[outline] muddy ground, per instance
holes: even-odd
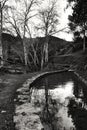
[[[15,130],[15,124],[13,122],[13,118],[15,107],[14,100],[16,96],[16,90],[23,85],[23,84],[28,78],[33,76],[34,75],[36,74],[34,73],[32,74],[13,74],[15,75],[11,74],[0,74],[0,130]]]

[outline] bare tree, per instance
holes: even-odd
[[[23,26],[23,40],[24,52],[25,64],[27,67],[27,63],[28,59],[26,46],[25,42],[26,30],[27,26],[28,28],[28,22],[31,18],[35,16],[35,14],[31,15],[30,14],[32,10],[32,7],[36,4],[36,0],[30,0],[29,4],[27,1],[24,1],[25,7],[25,11],[23,13],[23,20],[22,18]]]
[[[44,32],[45,40],[44,46],[42,52],[41,68],[42,70],[43,68],[44,62],[46,64],[48,61],[48,47],[49,35],[51,35],[56,32],[56,26],[58,23],[58,18],[59,18],[58,14],[56,10],[56,5],[57,1],[56,0],[52,0],[51,3],[48,3],[48,6],[44,8],[39,10],[39,18],[41,22],[36,28],[42,30]]]
[[[10,16],[8,11],[5,18],[7,24],[10,24],[10,26],[17,35],[17,36],[21,37],[23,43],[24,53],[24,59],[26,68],[27,68],[28,62],[28,54],[27,50],[26,37],[26,33],[31,39],[31,34],[29,26],[30,24],[31,19],[35,16],[37,15],[35,11],[35,7],[38,3],[38,1],[36,0],[28,0],[30,1],[24,0],[20,0],[20,1],[16,3],[20,5],[21,5],[20,10],[18,10],[14,7],[10,9]],[[9,31],[11,31],[10,29]]]

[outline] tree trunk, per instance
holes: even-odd
[[[48,61],[48,41],[46,41],[45,46],[45,63],[49,62]]]
[[[34,65],[36,68],[37,70],[37,63],[39,63],[39,62],[36,50],[35,49],[33,43],[32,45],[32,49],[34,54],[34,58],[33,59]]]
[[[1,1],[0,4],[0,55],[1,59],[3,59],[3,53],[2,40],[2,21],[3,15],[2,17],[2,12]],[[0,61],[0,62],[1,67],[2,65],[3,67],[3,60]]]
[[[46,35],[46,40],[44,49],[45,55],[45,64],[48,63],[48,44],[49,38],[48,40],[48,35]]]
[[[24,54],[25,67],[25,70],[27,73],[28,69],[28,57],[26,44],[25,34],[26,32],[26,25],[25,27],[26,23],[25,21],[24,26],[24,28],[23,41]]]
[[[41,70],[43,70],[44,62],[44,51],[42,49],[41,60]]]
[[[84,30],[84,34],[83,45],[83,52],[85,52],[85,28]]]
[[[46,39],[42,50],[41,61],[41,69],[42,71],[45,63],[45,66],[48,62],[48,39],[49,41],[47,34],[45,37]]]
[[[28,58],[27,54],[27,50],[25,41],[25,37],[23,37],[23,44],[24,52],[24,56],[25,66],[26,72],[27,70]]]
[[[23,42],[24,53],[24,57],[25,67],[25,73],[29,72],[28,71],[28,58],[26,45],[25,35],[25,31],[24,30]]]

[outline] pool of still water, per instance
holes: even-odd
[[[41,121],[44,127],[44,130],[87,130],[87,86],[79,80],[77,76],[72,72],[60,72],[62,73],[58,73],[47,75],[36,80],[34,84],[33,82],[32,89],[31,98],[31,102],[33,102],[35,106],[35,107],[39,107],[41,108],[41,112],[39,114]]]

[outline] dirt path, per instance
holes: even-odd
[[[22,85],[28,78],[34,76],[32,75],[36,75],[34,74],[18,75],[15,75],[5,74],[6,75],[1,75],[0,78],[0,130],[15,130],[14,126],[15,124],[13,122],[13,117],[15,108],[14,107],[14,100],[16,89],[22,86]]]

